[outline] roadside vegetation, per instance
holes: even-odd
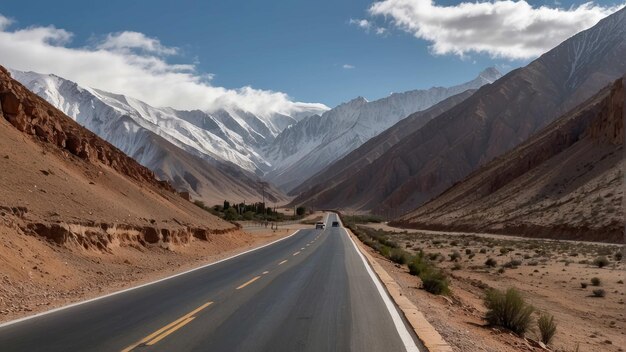
[[[467,297],[482,297],[474,311],[467,314],[477,316],[494,332],[510,336],[509,331],[522,338],[526,338],[533,346],[542,343],[556,349],[571,350],[569,342],[561,332],[578,331],[573,329],[581,329],[568,314],[547,304],[565,290],[572,290],[579,300],[584,300],[594,307],[610,300],[612,305],[623,305],[624,299],[619,287],[624,281],[619,273],[623,267],[621,246],[589,243],[544,240],[522,241],[514,239],[469,235],[461,236],[420,232],[395,231],[371,223],[368,216],[342,216],[343,222],[363,243],[394,264],[417,278],[414,287],[432,294],[449,296],[448,304],[456,305],[458,300],[464,306],[476,304]],[[614,339],[597,337],[595,343],[601,344]],[[611,331],[620,327],[617,321],[608,327]],[[575,341],[580,342],[582,347],[587,342]]]
[[[206,205],[203,201],[195,200],[194,204],[216,216],[228,221],[259,221],[272,222],[293,221],[302,220],[307,214],[307,209],[304,207],[298,207],[294,210],[294,214],[289,215],[275,210],[277,208],[267,207],[265,203],[259,202],[250,204],[242,203],[232,203],[226,200],[221,204],[210,206]]]
[[[390,234],[384,231],[361,227],[356,226],[359,223],[369,222],[372,217],[368,216],[347,216],[342,218],[345,226],[349,228],[359,239],[363,243],[372,248],[380,254],[398,265],[406,265],[412,275],[418,276],[422,282],[422,288],[426,291],[438,295],[446,295],[450,293],[449,282],[447,274],[443,269],[437,268],[435,260],[425,256],[422,250],[414,254],[400,247],[399,244],[390,238]]]

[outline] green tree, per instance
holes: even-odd
[[[303,216],[305,214],[306,210],[306,208],[302,206],[300,206],[296,208],[296,214],[299,216]]]
[[[231,207],[225,210],[224,219],[230,221],[237,220],[238,216],[237,211],[233,208]]]
[[[230,203],[226,200],[224,200],[223,207],[224,210],[226,210],[230,208]]]

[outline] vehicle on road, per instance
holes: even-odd
[[[337,221],[333,221],[332,223],[332,227],[339,227],[339,222]]]
[[[315,228],[318,229],[325,229],[325,223],[323,222],[316,222],[316,224]]]

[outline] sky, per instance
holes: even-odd
[[[89,1],[7,0],[0,3],[0,64],[19,69],[55,74],[88,86],[130,95],[157,106],[210,109],[230,104],[254,111],[288,111],[311,108],[331,107],[359,96],[372,100],[384,97],[391,93],[435,86],[448,86],[471,80],[486,67],[495,66],[503,72],[522,66],[577,32],[593,26],[599,20],[623,6],[623,1],[602,0],[589,3],[569,0],[465,2],[449,0],[387,0],[376,2],[369,0],[261,0],[197,1],[125,0]]]

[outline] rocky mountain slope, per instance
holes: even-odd
[[[499,232],[584,240],[622,242],[624,233],[622,201],[624,194],[622,171],[626,163],[623,157],[625,107],[626,103],[625,76],[587,101],[558,119],[518,147],[489,163],[433,200],[400,218],[396,223],[403,226],[450,230]]]
[[[18,233],[34,234],[64,245],[103,251],[122,245],[145,246],[153,245],[170,246],[189,243],[195,239],[210,240],[211,236],[236,231],[235,226],[215,217],[180,197],[167,182],[158,181],[151,171],[83,127],[11,78],[6,70],[0,66],[0,179],[3,185],[0,189],[0,224]]]
[[[297,121],[290,116],[275,114],[263,118],[237,109],[221,110],[211,114],[200,111],[180,111],[169,108],[156,108],[133,98],[84,87],[54,75],[47,75],[30,72],[11,71],[15,79],[65,113],[80,124],[117,147],[143,165],[154,171],[159,179],[170,181],[177,190],[190,192],[193,198],[204,200],[208,204],[220,203],[225,199],[247,200],[252,201],[261,199],[260,189],[257,185],[258,174],[262,174],[269,166],[255,150],[274,138],[280,131]],[[282,193],[275,189],[268,189],[270,201],[276,202],[284,199]]]
[[[368,141],[336,162],[311,177],[294,189],[291,193],[298,196],[292,203],[297,204],[329,188],[348,180],[359,171],[371,163],[404,138],[422,127],[433,118],[438,116],[471,96],[477,90],[467,90],[462,93],[452,96],[429,108],[412,114]]]
[[[265,151],[268,161],[273,167],[266,177],[284,190],[291,190],[307,179],[399,121],[415,112],[424,110],[451,96],[461,93],[469,89],[476,89],[499,78],[501,74],[494,68],[485,69],[476,79],[450,88],[436,87],[426,90],[417,90],[392,94],[388,97],[370,102],[360,97],[338,106],[320,115],[310,116],[284,130]]]
[[[533,133],[544,127],[559,116],[571,109],[626,72],[626,8],[600,21],[597,25],[570,38],[526,66],[509,73],[492,84],[483,87],[466,100],[428,122],[424,127],[409,135],[348,180],[299,201],[317,207],[345,207],[395,213],[406,212],[436,196],[471,172],[524,141]]]

